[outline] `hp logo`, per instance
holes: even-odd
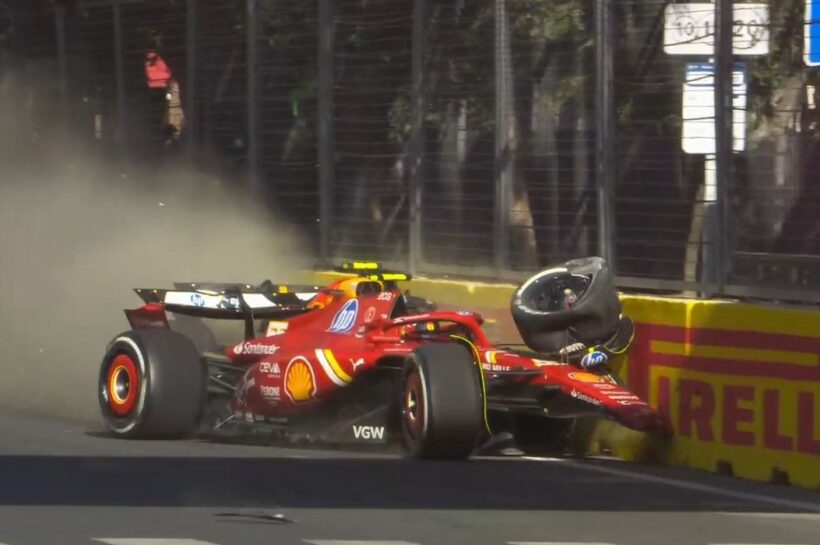
[[[608,358],[606,354],[602,352],[598,351],[593,351],[595,352],[588,353],[582,358],[581,362],[581,366],[586,369],[594,368],[605,364],[608,362]]]
[[[358,312],[358,300],[354,299],[351,299],[336,313],[330,326],[327,332],[334,332],[341,333],[349,331],[355,324]]]

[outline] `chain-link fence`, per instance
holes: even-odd
[[[568,258],[596,254],[609,258],[623,288],[819,302],[820,274],[818,160],[817,73],[814,64],[815,7],[813,0],[684,2],[657,0],[323,0],[296,2],[253,0],[82,0],[12,5],[3,43],[23,60],[37,54],[55,59],[61,97],[77,128],[105,152],[175,161],[187,158],[242,178],[286,219],[305,228],[318,259],[373,258],[414,271],[509,279]]]

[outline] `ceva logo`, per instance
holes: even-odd
[[[358,312],[358,299],[350,299],[335,315],[328,331],[329,332],[343,333],[344,332],[350,331],[355,324]]]

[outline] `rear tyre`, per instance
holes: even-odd
[[[180,333],[189,339],[194,345],[200,354],[209,352],[216,353],[220,353],[220,347],[213,332],[202,319],[198,318],[181,315],[177,315],[170,323],[171,330]]]
[[[202,413],[206,398],[207,372],[205,365],[193,343],[182,334],[168,330],[140,330],[125,332],[117,336],[109,345],[101,364],[98,382],[98,397],[104,422],[110,431],[120,437],[137,439],[160,438],[181,438],[193,432]]]
[[[400,400],[401,434],[403,447],[410,457],[422,459],[457,460],[468,459],[476,447],[482,431],[483,407],[483,395],[476,365],[469,350],[460,344],[443,343],[422,346],[407,356],[401,377]]]

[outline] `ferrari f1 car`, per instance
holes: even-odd
[[[99,372],[98,392],[102,416],[111,433],[126,438],[178,438],[197,433],[246,435],[264,433],[290,441],[396,444],[414,458],[466,459],[498,431],[499,416],[528,419],[531,430],[548,430],[552,423],[585,415],[598,415],[639,431],[662,431],[663,422],[647,404],[625,388],[608,369],[607,360],[627,351],[635,332],[630,318],[624,317],[606,262],[596,257],[576,260],[539,272],[518,287],[511,300],[511,315],[526,345],[494,345],[484,333],[482,316],[472,311],[439,311],[432,302],[403,294],[395,282],[410,277],[368,269],[324,287],[274,285],[176,284],[174,289],[136,289],[144,306],[124,311],[132,328],[116,336],[107,346]],[[206,318],[244,322],[242,337],[221,344],[207,326],[190,327],[181,318],[198,323]]]

